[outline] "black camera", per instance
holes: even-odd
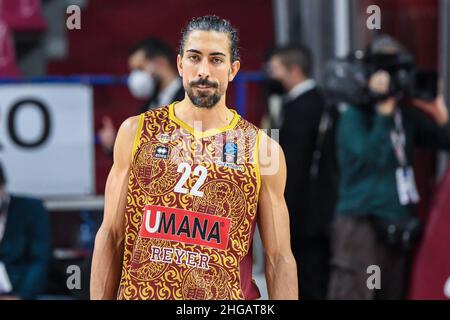
[[[391,248],[403,251],[410,251],[414,249],[420,241],[423,235],[423,226],[419,218],[414,216],[393,220],[387,220],[385,219],[372,217],[372,223],[378,239]]]
[[[383,36],[376,40],[363,51],[360,50],[353,52],[343,59],[336,59],[331,61],[326,65],[323,82],[323,88],[327,95],[329,102],[332,104],[343,102],[358,106],[370,106],[390,96],[395,96],[399,98],[416,98],[429,101],[434,100],[437,95],[437,72],[433,70],[418,69],[415,65],[413,56],[394,40],[387,36]],[[390,76],[390,82],[389,91],[383,95],[372,92],[368,86],[369,79],[371,75],[379,70],[383,70],[388,72]]]

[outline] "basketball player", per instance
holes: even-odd
[[[236,75],[240,67],[237,32],[227,21],[211,15],[190,20],[183,32],[177,64],[186,94],[182,101],[151,110],[126,120],[120,127],[114,151],[114,163],[106,183],[104,219],[96,237],[91,278],[91,299],[256,299],[261,296],[252,276],[252,241],[256,222],[258,224],[265,252],[265,273],[270,299],[298,299],[296,263],[291,251],[288,213],[284,198],[286,170],[283,152],[277,143],[226,106],[225,95],[228,84]]]

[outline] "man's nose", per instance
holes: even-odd
[[[200,78],[204,79],[209,77],[210,75],[209,62],[207,58],[203,59],[199,66],[198,75]]]

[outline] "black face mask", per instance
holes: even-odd
[[[264,80],[264,84],[265,90],[268,96],[273,95],[283,95],[287,92],[286,91],[281,82],[278,80],[271,78],[267,78]]]

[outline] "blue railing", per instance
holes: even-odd
[[[55,76],[33,77],[20,78],[18,77],[0,77],[0,85],[4,84],[37,83],[57,83],[74,84],[72,83],[80,84],[78,83],[89,85],[126,85],[127,80],[127,76],[96,75],[74,75],[70,76]]]
[[[83,84],[95,86],[110,85],[126,85],[127,81],[127,76],[96,75],[74,75],[70,76],[56,76],[34,77],[18,78],[20,77],[0,77],[0,85],[5,84],[13,84],[32,83],[36,84],[43,83],[48,83]],[[250,82],[258,82],[263,80],[263,76],[261,72],[253,72],[245,71],[239,73],[234,80],[236,87],[236,105],[238,113],[245,117],[247,100],[247,84]]]
[[[261,82],[264,78],[262,72],[239,72],[234,81],[236,86],[236,104],[238,113],[245,117],[247,100],[247,84],[250,82]]]

